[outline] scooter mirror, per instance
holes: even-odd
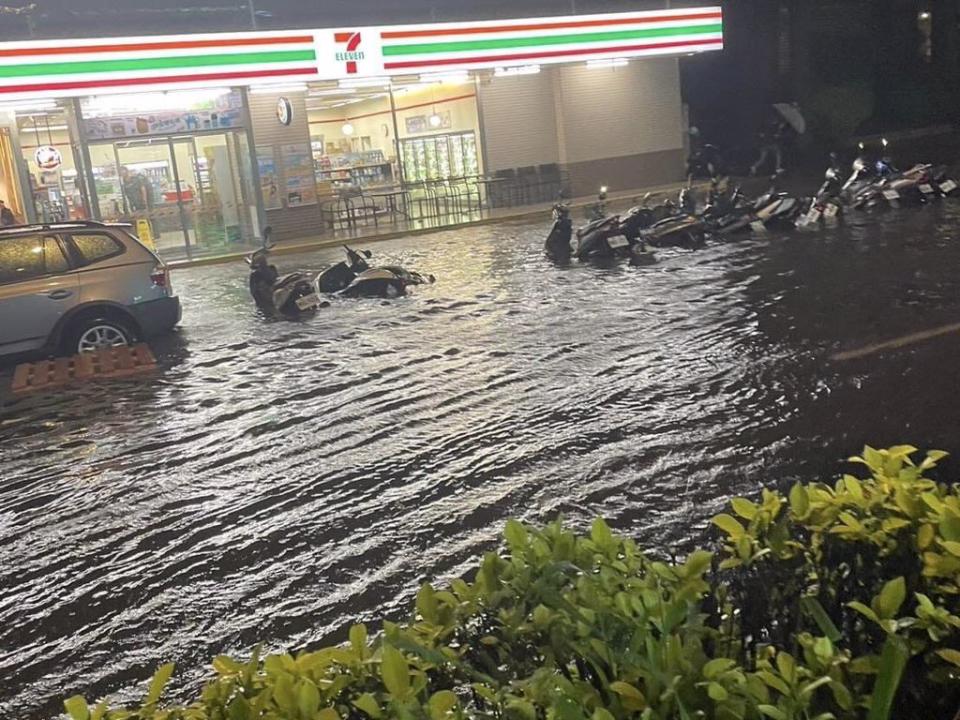
[[[369,260],[372,256],[372,252],[369,250],[365,250],[361,253]]]

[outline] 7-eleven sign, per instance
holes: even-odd
[[[335,41],[342,49],[338,50],[335,57],[337,61],[345,63],[346,73],[352,75],[358,73],[358,61],[362,61],[365,57],[364,52],[360,48],[362,41],[362,35],[360,31],[335,32]]]

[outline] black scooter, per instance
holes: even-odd
[[[299,271],[280,277],[277,268],[269,262],[269,252],[275,245],[269,241],[273,229],[268,227],[264,229],[264,247],[244,258],[251,270],[249,280],[250,291],[258,308],[265,314],[271,316],[278,315],[289,318],[297,318],[314,313],[322,303],[318,293],[316,278],[307,272]]]
[[[545,252],[552,261],[559,263],[566,263],[570,261],[572,254],[571,242],[573,237],[573,229],[569,206],[561,202],[554,205],[552,212],[554,222],[545,243]]]
[[[386,266],[371,268],[366,261],[372,256],[368,250],[361,254],[345,245],[347,260],[330,267],[318,277],[318,288],[321,293],[353,298],[372,297],[393,298],[406,295],[408,287],[436,282],[433,275],[422,275],[399,266]]]
[[[374,297],[391,298],[405,295],[409,286],[435,282],[434,276],[412,272],[398,266],[370,267],[367,261],[372,255],[369,251],[358,252],[346,246],[347,260],[331,266],[318,275],[303,271],[296,271],[280,278],[277,268],[269,262],[269,253],[276,246],[269,241],[272,231],[269,227],[264,230],[265,246],[245,258],[251,269],[249,281],[250,291],[259,309],[267,315],[294,319],[315,313],[318,308],[328,305],[320,295],[355,298],[362,297]]]

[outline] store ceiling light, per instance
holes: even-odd
[[[20,132],[48,132],[64,131],[68,130],[68,125],[52,125],[48,126],[40,124],[42,125],[25,125],[20,127]]]
[[[354,126],[348,121],[342,126],[341,130],[344,135],[349,136],[353,135],[355,131]]]
[[[53,100],[36,100],[34,101],[28,101],[5,103],[0,103],[0,112],[6,111],[15,112],[21,112],[40,111],[56,109],[58,104]]]
[[[523,75],[529,75],[538,74],[541,70],[541,65],[523,65],[525,66],[503,67],[499,67],[495,69],[494,74],[497,77],[505,77]]]
[[[420,74],[419,78],[421,83],[465,84],[471,81],[471,77],[469,72],[441,72],[435,73]]]
[[[358,78],[356,79],[351,79],[341,80],[338,85],[342,88],[354,88],[377,87],[386,87],[390,85],[390,78]]]
[[[177,108],[186,109],[230,93],[229,88],[208,88],[162,92],[107,95],[92,96],[82,101],[84,116],[90,117],[116,115],[126,113],[155,112]]]
[[[428,121],[431,127],[438,128],[442,125],[443,121],[442,117],[434,111],[429,117]]]
[[[276,95],[288,93],[306,92],[307,88],[306,84],[300,83],[277,84],[253,86],[250,92],[253,94],[271,94]]]
[[[349,87],[343,87],[345,88],[340,88],[317,90],[310,90],[309,95],[311,97],[331,96],[351,94],[357,92],[357,88]]]
[[[612,58],[608,59],[587,60],[586,65],[589,68],[609,68],[622,67],[628,65],[629,61],[627,58]]]

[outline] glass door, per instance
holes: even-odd
[[[171,143],[168,138],[155,138],[149,140],[117,142],[111,145],[98,146],[101,150],[98,154],[102,182],[96,182],[102,215],[107,215],[109,207],[114,214],[119,210],[122,215],[118,218],[134,225],[137,233],[148,245],[153,244],[157,250],[168,255],[185,248],[189,255],[189,238],[186,231],[184,214],[176,190],[178,182],[178,170]],[[98,162],[91,157],[96,179]],[[112,164],[109,157],[110,149],[114,155]]]

